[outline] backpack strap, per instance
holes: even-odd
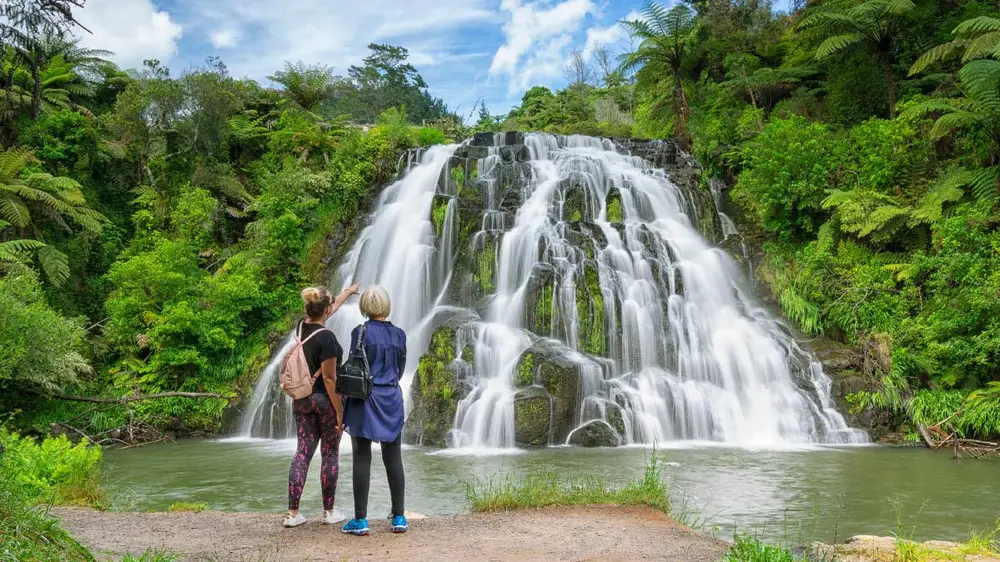
[[[311,339],[316,335],[322,332],[328,332],[329,330],[324,327],[317,330],[304,339],[300,339],[301,337],[301,332],[304,322],[300,326],[298,330],[296,335],[296,339],[299,345],[303,345]]]

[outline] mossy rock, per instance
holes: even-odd
[[[608,404],[605,415],[607,423],[620,435],[625,435],[625,423],[622,409],[617,405]]]
[[[611,425],[602,420],[594,420],[573,431],[572,435],[569,438],[569,444],[589,448],[596,447],[615,447],[621,445],[621,439],[619,435]]]
[[[535,381],[534,355],[529,352],[523,354],[519,361],[515,370],[515,383],[517,387],[523,387],[532,386]]]
[[[564,442],[570,431],[577,423],[580,398],[580,383],[579,366],[561,356],[555,351],[546,347],[544,343],[529,349],[535,369],[537,384],[544,388],[552,398],[552,440],[558,443]]]
[[[410,443],[420,443],[425,445],[440,446],[447,446],[447,437],[452,427],[458,403],[464,394],[464,386],[459,379],[459,372],[453,364],[455,345],[455,331],[452,327],[443,326],[434,332],[428,352],[420,358],[418,369],[414,377],[411,389],[412,409],[405,428],[405,440]]]
[[[514,406],[515,428],[515,439],[518,445],[533,447],[547,445],[549,441],[550,425],[552,410],[552,400],[544,390],[538,387],[530,387],[516,393]]]
[[[576,298],[578,325],[579,349],[593,355],[604,355],[607,346],[604,298],[600,288],[600,283],[596,263],[589,261],[584,263],[582,276],[576,280]]]

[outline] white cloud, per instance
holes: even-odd
[[[92,33],[80,32],[81,42],[85,47],[109,50],[115,53],[112,59],[124,68],[131,68],[140,65],[144,59],[155,58],[167,61],[177,52],[177,43],[183,32],[182,27],[173,21],[169,12],[158,9],[148,0],[89,0],[83,9],[76,12],[77,20]]]
[[[509,18],[503,29],[506,40],[495,53],[489,72],[492,76],[505,75],[511,78],[509,86],[511,91],[521,90],[536,81],[550,79],[561,76],[572,40],[572,34],[578,31],[588,14],[597,14],[598,6],[591,0],[564,0],[553,5],[543,0],[523,2],[519,0],[502,0],[501,8],[509,13]]]
[[[584,47],[582,53],[585,58],[589,58],[599,46],[604,46],[614,50],[614,48],[624,42],[627,37],[625,29],[620,25],[620,21],[632,21],[641,19],[641,15],[637,12],[633,10],[618,21],[607,27],[602,27],[596,26],[588,29],[586,35],[586,42]]]
[[[221,29],[211,33],[210,38],[213,45],[218,49],[223,49],[235,47],[238,43],[241,37],[238,31],[231,29]]]
[[[491,0],[285,0],[200,0],[179,4],[179,15],[189,33],[195,33],[212,38],[217,47],[224,46],[230,32],[239,48],[227,53],[226,62],[233,74],[263,80],[287,61],[320,62],[334,66],[339,73],[345,73],[349,65],[358,63],[367,53],[367,45],[372,42],[402,45],[410,50],[410,63],[420,66],[441,64],[462,45],[456,44],[458,31],[471,24],[491,21],[498,16],[488,8]]]

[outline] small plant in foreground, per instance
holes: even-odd
[[[175,512],[189,512],[200,513],[209,509],[205,503],[195,502],[176,502],[169,506],[167,511],[172,513]]]
[[[664,513],[670,513],[668,489],[662,478],[662,462],[655,455],[647,465],[642,478],[632,481],[620,488],[611,487],[603,478],[566,478],[554,472],[533,473],[518,481],[508,475],[499,482],[491,480],[474,484],[466,483],[466,495],[473,512],[496,511],[553,506],[586,505],[650,506]]]
[[[795,562],[795,559],[789,550],[778,547],[763,545],[759,539],[750,537],[746,535],[737,535],[734,537],[735,543],[730,549],[723,562]]]

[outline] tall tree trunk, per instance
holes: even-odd
[[[41,72],[40,56],[35,54],[32,61],[32,65],[33,91],[32,95],[31,118],[36,119],[40,113],[42,85]]]
[[[685,93],[683,88],[683,84],[679,69],[675,67],[673,70],[674,84],[674,92],[677,116],[677,122],[675,128],[676,135],[681,142],[687,145],[688,140],[686,128],[689,118],[689,109]]]
[[[889,118],[894,119],[896,115],[896,111],[895,107],[896,103],[896,82],[893,71],[891,59],[887,54],[883,58],[883,62],[885,77],[887,81],[889,102]]]

